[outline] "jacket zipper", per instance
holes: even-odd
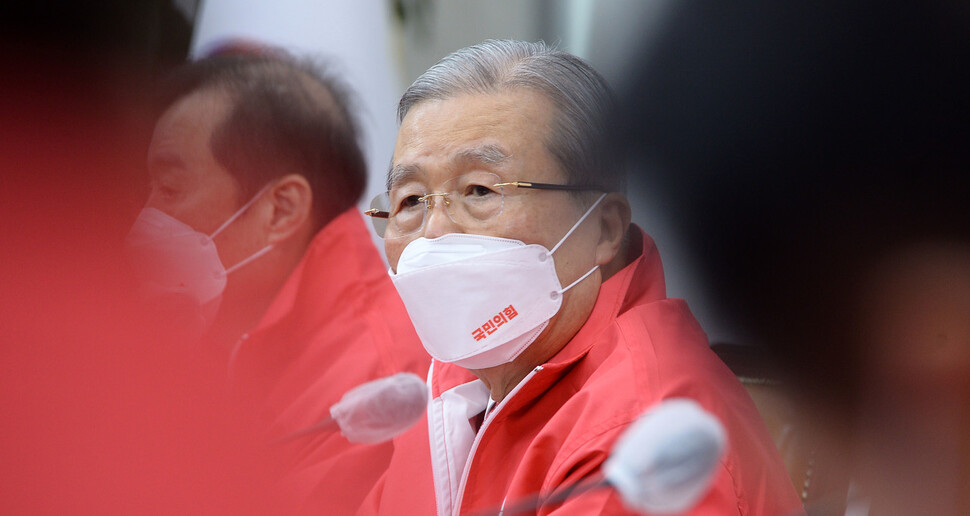
[[[474,438],[461,478],[458,489],[458,496],[453,507],[453,516],[460,516],[460,509],[462,505],[464,492],[468,477],[474,458],[476,451],[481,439],[494,417],[506,406],[509,401],[522,387],[528,383],[534,375],[543,369],[542,366],[537,366],[513,388],[505,398],[493,408],[492,413],[485,420]]]

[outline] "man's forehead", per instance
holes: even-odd
[[[160,123],[155,129],[154,133],[149,145],[147,157],[147,164],[150,171],[184,168],[186,165],[184,144],[180,141],[180,137],[183,133],[169,124],[164,125]]]
[[[163,165],[176,164],[185,159],[185,154],[198,145],[208,145],[210,133],[220,121],[222,121],[228,108],[228,102],[224,94],[212,89],[204,89],[186,95],[174,102],[159,118],[155,126],[148,151],[148,165]]]
[[[156,122],[155,133],[183,130],[190,127],[203,126],[211,127],[223,120],[230,106],[230,102],[225,92],[215,88],[205,88],[187,94],[179,98],[167,107]]]
[[[470,167],[481,166],[488,168],[499,167],[510,159],[512,155],[511,151],[496,143],[479,143],[459,147],[453,150],[445,151],[442,156],[435,156],[436,160],[441,160],[450,169],[458,173],[465,171]],[[393,164],[388,174],[387,185],[389,190],[395,186],[407,181],[424,179],[430,172],[420,163],[409,163],[402,162]]]

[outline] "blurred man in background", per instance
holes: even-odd
[[[164,111],[157,122],[148,155],[151,194],[128,238],[128,250],[145,294],[171,307],[162,316],[181,315],[164,323],[194,325],[204,352],[220,354],[227,362],[234,388],[256,413],[273,439],[322,421],[344,392],[362,383],[403,370],[425,375],[428,359],[419,344],[356,206],[367,177],[348,98],[337,80],[278,52],[210,57],[187,65],[172,75],[162,100]],[[388,462],[392,445],[353,445],[334,432],[321,432],[285,446],[283,512],[319,510],[340,515],[352,511]]]

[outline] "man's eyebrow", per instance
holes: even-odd
[[[453,160],[455,163],[466,164],[472,164],[495,165],[500,164],[512,157],[505,149],[498,145],[492,144],[486,144],[476,147],[462,150],[457,153]],[[395,186],[419,174],[421,170],[419,166],[415,165],[394,165],[389,170],[386,183],[387,190],[389,191]]]
[[[463,162],[471,162],[492,165],[500,164],[510,158],[510,154],[501,146],[493,144],[488,144],[460,151],[456,157],[456,161]]]
[[[171,152],[153,152],[148,159],[148,164],[150,168],[155,167],[167,169],[176,168],[184,168],[185,164],[181,157],[177,153]]]
[[[412,165],[395,165],[389,170],[386,182],[387,191],[392,190],[393,186],[401,183],[411,178],[419,173],[420,169],[418,166]]]

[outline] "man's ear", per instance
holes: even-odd
[[[600,237],[596,250],[596,263],[608,270],[610,264],[618,259],[624,259],[625,241],[625,235],[631,223],[631,211],[629,203],[625,196],[619,193],[609,193],[601,202],[599,207]]]
[[[312,189],[304,176],[297,174],[289,174],[277,180],[268,193],[268,197],[272,205],[272,215],[269,222],[269,238],[268,243],[274,244],[288,239],[298,232],[308,223],[312,216]]]

